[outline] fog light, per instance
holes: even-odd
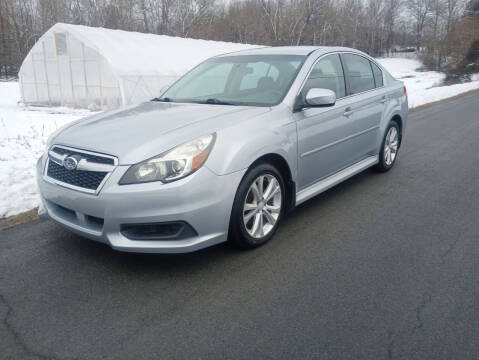
[[[193,237],[198,235],[194,229],[187,223],[182,221],[176,222],[151,223],[143,224],[122,224],[120,228],[121,233],[126,237],[132,240],[180,240]]]

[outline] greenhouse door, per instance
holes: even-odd
[[[113,74],[108,62],[95,50],[90,47],[68,32],[56,33],[54,35],[58,69],[57,70],[61,102],[65,106],[88,108],[92,110],[100,110],[116,108],[121,105],[121,99],[118,81]]]
[[[61,100],[61,105],[73,107],[77,106],[75,95],[73,88],[73,82],[72,80],[73,76],[71,66],[71,59],[69,55],[67,43],[67,33],[54,33],[54,40],[56,52],[57,64],[57,72],[56,77],[57,77],[59,96]]]

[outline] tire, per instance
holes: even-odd
[[[396,121],[392,120],[389,124],[385,132],[383,140],[381,144],[381,149],[379,155],[379,162],[376,166],[375,169],[380,172],[386,172],[390,170],[394,165],[397,159],[399,149],[400,139],[400,129],[398,124]]]
[[[286,206],[286,195],[284,181],[279,171],[273,165],[266,163],[261,163],[248,170],[241,182],[239,186],[235,197],[231,216],[229,234],[230,241],[235,245],[245,249],[253,249],[263,245],[271,239],[276,231],[284,215]],[[267,192],[270,192],[269,197],[265,202],[263,197],[268,196]],[[263,189],[260,188],[261,182],[262,178]],[[254,190],[255,186],[258,191]],[[267,186],[271,185],[271,189]]]

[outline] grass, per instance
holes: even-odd
[[[35,208],[33,209],[23,213],[5,218],[1,218],[0,221],[0,231],[2,231],[11,228],[15,226],[21,225],[38,220],[39,218],[37,213],[38,209],[39,208]]]

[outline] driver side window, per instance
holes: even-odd
[[[340,59],[338,54],[333,54],[325,57],[316,63],[311,72],[303,88],[303,96],[305,96],[308,90],[312,88],[320,88],[332,90],[336,95],[337,99],[345,97],[346,93],[344,74]]]

